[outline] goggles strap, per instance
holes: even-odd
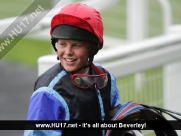
[[[100,74],[104,74],[99,68],[92,63],[91,64],[91,65],[96,72],[100,75]]]
[[[92,62],[94,57],[90,57],[88,63],[89,64],[87,64],[75,71],[71,72],[71,74],[74,74],[82,69],[85,69],[90,67],[93,63]]]

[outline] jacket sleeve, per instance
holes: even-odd
[[[121,104],[120,100],[119,93],[118,89],[116,85],[116,79],[113,74],[110,73],[111,81],[111,108],[113,108],[119,105],[120,104]]]
[[[68,107],[65,101],[56,91],[51,88],[47,87],[41,87],[33,93],[30,99],[29,107],[28,111],[27,120],[54,120],[58,121],[65,120],[69,120],[70,116]],[[62,130],[25,130],[24,132],[24,136],[61,136],[62,134]]]

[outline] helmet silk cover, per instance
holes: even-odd
[[[98,11],[95,9],[84,4],[76,3],[78,4],[72,4],[68,5],[61,9],[59,13],[55,15],[52,19],[51,24],[50,34],[52,35],[53,29],[58,26],[61,25],[68,25],[73,26],[84,29],[88,31],[97,37],[100,43],[99,48],[100,50],[103,46],[103,26],[101,17]]]

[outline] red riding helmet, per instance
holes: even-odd
[[[84,4],[76,3],[78,4],[72,4],[68,5],[61,9],[61,11],[52,18],[51,22],[51,26],[50,33],[52,37],[52,44],[55,50],[56,51],[54,38],[55,39],[64,39],[83,40],[93,42],[97,44],[98,46],[98,50],[100,50],[103,46],[103,25],[101,17],[98,11],[95,9]]]

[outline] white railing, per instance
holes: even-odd
[[[49,11],[42,11],[41,14],[43,17],[46,13],[46,16],[42,18],[42,19],[38,24],[34,24],[30,22],[32,24],[28,24],[28,27],[23,28],[23,31],[18,35],[23,35],[28,33],[30,30],[29,28],[31,28],[30,25],[32,25],[36,26],[35,28],[31,30],[31,32],[36,32],[42,30],[46,28],[49,28],[49,26],[52,16],[59,12],[60,10],[66,3],[63,3],[63,1],[61,1],[57,4],[56,4],[54,8]],[[29,15],[25,15],[21,17],[13,17],[5,19],[1,19],[0,22],[0,39],[2,39],[8,37],[11,30],[11,29],[12,29],[17,27],[17,23],[20,22],[22,22],[23,19]],[[86,0],[84,1],[80,1],[80,3],[84,3],[91,6],[95,8],[99,11],[101,11],[105,10],[109,7],[115,4],[121,0]],[[167,29],[171,24],[172,20],[171,15],[171,8],[169,5],[168,0],[157,0],[160,2],[161,8],[163,12],[163,22],[164,30],[167,31]],[[131,21],[135,23],[133,24],[127,21],[127,25],[128,33],[134,37],[133,39],[135,39],[135,32],[137,36],[138,31],[137,30],[139,25],[139,31],[143,29],[144,27],[143,27],[145,23],[144,23],[143,19],[137,19],[133,21]],[[128,8],[128,17],[134,19],[136,15],[137,18],[139,16],[133,13],[135,13],[134,8]],[[134,0],[129,0],[128,7],[129,7],[134,4]],[[139,0],[139,2],[140,4],[145,2],[145,0]],[[7,27],[11,26],[12,27],[7,30],[9,31],[5,31]],[[145,33],[144,30],[140,32],[142,32],[143,33]],[[140,35],[144,35],[145,34],[138,34]],[[142,12],[140,9],[140,13]],[[35,20],[38,19],[37,17]],[[143,28],[141,28],[142,25]],[[128,38],[129,40],[129,35]],[[143,37],[145,36],[140,36]],[[136,24],[135,22],[136,20]]]
[[[169,2],[169,0],[158,0],[158,3],[159,1],[163,14],[164,12],[163,17],[163,25],[165,33],[166,33],[170,30],[167,29],[172,25],[172,11],[171,6]]]
[[[131,44],[128,44],[124,46],[114,46],[113,48],[109,48],[99,52],[95,57],[95,62],[100,63],[112,71],[115,75],[119,76],[123,76],[145,70],[145,69],[152,68],[174,61],[174,59],[179,59],[177,58],[181,56],[180,50],[181,46],[180,47],[181,37],[181,29],[179,33],[179,31],[178,31],[181,27],[181,26],[177,26],[176,33],[173,30],[170,34],[166,34],[152,38],[139,42]],[[56,57],[55,55],[49,55],[47,56],[43,56],[39,58],[38,62],[43,64],[47,63],[48,64],[52,65],[59,61],[53,58],[57,58]],[[44,73],[44,68],[46,69],[45,65],[44,65],[39,69],[39,73],[40,75],[43,71]],[[118,70],[115,66],[119,64],[119,68]],[[119,70],[121,66],[122,71],[119,71]]]
[[[42,20],[37,24],[32,24],[36,21],[32,21],[32,23],[30,18],[28,23],[26,22],[25,21],[27,21],[27,17],[31,16],[29,15],[25,15],[17,17],[13,17],[5,19],[1,19],[0,22],[0,39],[5,39],[3,38],[9,37],[9,33],[11,33],[11,29],[12,30],[18,26],[16,25],[24,21],[26,23],[27,23],[27,26],[25,27],[23,27],[23,31],[18,35],[24,35],[30,32],[37,32],[46,28],[49,28],[51,19],[55,14],[57,14],[64,5],[64,2],[62,5],[62,1],[61,1],[57,3],[54,8],[49,11],[47,10],[41,11],[40,17],[41,18],[42,16]],[[85,1],[80,1],[80,3],[84,3],[95,8],[99,11],[102,11],[111,6],[117,3],[120,0],[106,0],[108,1],[102,0],[87,0]],[[31,25],[36,26],[32,29]],[[35,18],[34,20],[38,20],[39,18]],[[8,28],[9,26],[12,28]],[[6,29],[7,27],[8,29],[7,31]],[[32,30],[29,29],[31,28]]]

